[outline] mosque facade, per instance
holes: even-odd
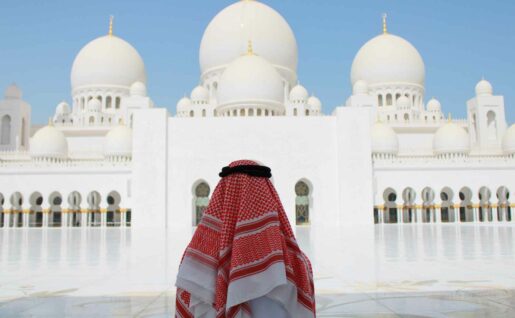
[[[352,224],[477,222],[490,223],[514,223],[510,191],[515,189],[515,125],[509,126],[505,118],[504,100],[485,79],[479,81],[466,104],[468,117],[459,120],[445,115],[438,99],[425,97],[425,66],[422,56],[413,45],[401,37],[388,32],[385,20],[382,32],[364,44],[353,59],[350,77],[353,94],[330,114],[324,112],[321,100],[301,85],[297,75],[298,50],[295,35],[285,19],[271,7],[257,1],[238,1],[219,12],[207,26],[200,44],[200,84],[177,103],[175,115],[154,104],[147,91],[147,78],[143,59],[132,45],[113,34],[112,23],[108,34],[90,42],[79,51],[71,70],[71,103],[59,102],[47,126],[31,125],[31,105],[24,101],[21,89],[14,85],[8,86],[0,103],[0,227],[121,227],[152,228],[191,227],[197,224],[219,179],[218,173],[222,167],[237,159],[251,159],[272,168],[273,180],[291,221],[297,227],[335,227]]]

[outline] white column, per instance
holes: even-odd
[[[479,219],[479,208],[478,208],[474,206],[472,207],[473,213],[473,221],[474,223],[478,223],[480,222]]]
[[[43,209],[42,212],[43,213],[42,226],[44,228],[48,228],[49,226],[49,210],[47,209]]]
[[[62,208],[61,211],[61,227],[67,228],[68,226],[69,211],[66,209]]]
[[[88,212],[81,212],[80,216],[81,218],[81,222],[80,220],[81,227],[88,227],[90,225],[88,221],[88,216],[91,214]]]
[[[435,206],[434,210],[435,216],[435,220],[436,218],[435,222],[438,224],[441,224],[442,223],[441,216],[441,204],[439,209]]]
[[[422,209],[424,209],[420,206],[417,206],[416,211],[416,223],[423,223],[422,213]]]
[[[489,208],[492,214],[492,222],[495,223],[499,223],[500,219],[499,221],[498,214],[498,208],[493,208],[491,204]]]
[[[125,228],[126,226],[127,214],[127,210],[125,209],[120,209],[120,227]]]
[[[101,218],[101,222],[100,226],[104,228],[107,227],[107,210],[103,209],[101,209],[101,214],[100,212]]]
[[[10,227],[11,217],[12,214],[10,210],[9,209],[9,213],[5,213],[5,209],[4,212],[4,226],[5,228]]]
[[[29,222],[29,218],[30,214],[29,215],[29,210],[22,210],[23,223],[22,227],[28,227],[30,226]]]

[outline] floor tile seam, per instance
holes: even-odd
[[[146,310],[155,303],[156,303],[158,299],[162,297],[162,296],[166,294],[166,291],[162,291],[153,301],[151,301],[143,308],[137,313],[131,316],[135,318],[136,318],[143,314],[144,311]]]

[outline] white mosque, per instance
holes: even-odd
[[[425,98],[425,64],[418,50],[402,37],[388,33],[385,17],[382,32],[364,44],[353,59],[350,77],[353,94],[331,114],[325,114],[320,100],[301,85],[297,75],[298,52],[294,33],[283,17],[272,8],[257,1],[239,1],[222,10],[207,26],[200,44],[200,84],[177,103],[175,116],[154,104],[146,89],[147,79],[143,59],[134,47],[114,34],[111,23],[109,33],[90,42],[78,52],[71,70],[71,102],[60,102],[46,127],[31,124],[31,106],[23,100],[21,89],[14,85],[8,86],[0,103],[0,227],[86,227],[181,228],[195,226],[208,203],[210,194],[219,180],[218,173],[222,167],[237,159],[252,159],[271,167],[275,184],[292,223],[298,227],[336,227],[348,224],[474,222],[503,223],[515,221],[511,214],[510,190],[515,190],[515,125],[507,127],[503,96],[494,94],[493,86],[484,79],[479,81],[466,104],[467,118],[458,120],[445,115],[438,100]]]

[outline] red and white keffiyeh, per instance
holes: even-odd
[[[276,190],[268,178],[256,177],[241,173],[235,173],[221,179],[183,257],[177,278],[176,317],[184,318],[189,317],[245,318],[252,317],[250,302],[264,296],[282,305],[291,318],[316,317],[313,278],[310,262],[298,246]],[[229,167],[244,165],[257,165],[254,161],[234,161]]]

